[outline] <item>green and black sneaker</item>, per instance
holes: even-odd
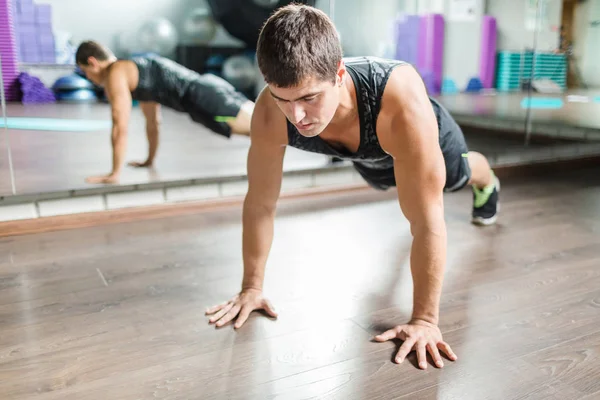
[[[493,184],[481,189],[472,186],[473,190],[473,200],[472,223],[478,225],[492,225],[496,222],[499,209],[499,199],[500,183],[498,178],[493,173]]]

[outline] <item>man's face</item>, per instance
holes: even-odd
[[[88,65],[83,65],[79,64],[79,68],[83,71],[88,79],[98,86],[102,86],[104,75],[104,69],[99,61],[93,57],[88,58]]]
[[[304,80],[301,84],[293,87],[285,88],[269,85],[269,89],[272,96],[280,109],[291,123],[295,125],[301,135],[308,137],[319,136],[331,121],[335,114],[339,104],[340,94],[340,84],[342,81],[343,72],[339,72],[334,83],[332,80],[323,81],[312,77]]]

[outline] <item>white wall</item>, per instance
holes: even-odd
[[[585,2],[578,4],[575,11],[574,36],[574,55],[579,72],[584,83],[593,88],[600,88],[600,25],[592,26],[592,22],[600,23],[600,1],[596,0],[589,0]]]
[[[372,55],[385,56],[383,45],[392,41],[391,25],[399,13],[440,13],[445,15],[446,31],[444,49],[444,74],[455,80],[459,88],[464,88],[469,79],[479,74],[481,21],[482,15],[491,15],[497,19],[498,29],[497,49],[521,51],[533,47],[535,31],[533,26],[527,26],[526,4],[531,0],[474,0],[474,19],[470,21],[459,21],[451,19],[450,10],[451,0],[337,0],[335,8],[334,19],[342,38],[345,55]],[[537,46],[538,51],[551,51],[557,48],[559,39],[559,27],[561,23],[562,0],[545,0],[544,23],[538,25]],[[327,11],[328,0],[320,0],[318,5]],[[594,3],[600,6],[600,0],[588,0],[588,3]]]
[[[476,21],[449,21],[447,13],[450,0],[336,0],[334,11],[334,20],[339,30],[346,55],[371,55],[386,56],[386,45],[391,45],[393,21],[400,12],[419,13],[436,12],[446,14],[446,35],[444,61],[446,74],[456,80],[459,87],[463,87],[469,78],[478,74],[481,14],[496,16],[498,23],[498,50],[518,50],[533,47],[534,31],[526,27],[526,3],[530,0],[476,0]],[[53,22],[56,30],[69,32],[76,44],[85,39],[97,40],[116,48],[116,35],[121,32],[133,32],[145,20],[152,17],[165,17],[179,27],[187,14],[195,8],[206,6],[205,0],[105,0],[101,2],[82,0],[34,0],[37,2],[51,4],[53,8]],[[560,26],[562,0],[546,0],[548,21],[538,34],[538,49],[543,51],[556,49],[560,32],[551,29]],[[587,81],[597,82],[599,75],[594,70],[600,63],[596,58],[600,53],[593,47],[592,40],[582,39],[576,44],[581,59],[580,66]],[[588,23],[575,24],[583,31],[578,35],[584,38],[588,36],[587,27],[593,18],[600,19],[600,0],[590,0],[578,6],[577,18]],[[230,36],[220,26],[214,45],[235,45],[241,43]],[[329,12],[329,0],[317,0],[317,7]],[[597,32],[600,28],[592,28],[590,32]]]
[[[479,76],[479,60],[481,33],[481,19],[485,6],[485,0],[474,0],[475,6],[474,19],[470,21],[462,21],[452,20],[448,13],[450,0],[343,0],[344,8],[339,5],[343,2],[338,0],[335,10],[335,21],[342,38],[343,47],[346,55],[369,55],[386,56],[384,45],[391,44],[393,31],[392,24],[399,13],[419,14],[438,13],[445,14],[444,75],[452,77],[460,88],[464,88],[471,77]]]
[[[392,23],[399,12],[406,9],[408,1],[398,0],[337,0],[335,4],[334,21],[341,36],[345,56],[368,55],[384,56],[384,46],[392,41]]]
[[[208,7],[204,0],[104,0],[100,1],[78,0],[33,0],[37,3],[43,3],[52,5],[54,31],[66,31],[72,35],[73,40],[76,44],[86,39],[91,39],[99,41],[110,47],[115,47],[116,35],[121,32],[132,32],[147,19],[155,17],[163,17],[168,19],[177,27],[181,27],[185,16],[192,10],[199,7]],[[214,41],[215,45],[239,43],[236,39],[232,38],[220,27],[217,36]]]
[[[451,0],[445,0],[443,13],[445,17],[444,65],[444,77],[448,77],[454,80],[459,90],[464,90],[472,77],[479,77],[482,19],[485,8],[485,0],[474,0],[473,17],[468,19],[454,19],[450,9],[451,4]]]
[[[505,50],[520,51],[533,48],[535,31],[526,27],[526,6],[529,0],[487,0],[486,14],[496,17],[498,26],[498,50]],[[540,28],[537,40],[537,47],[538,51],[551,51],[557,49],[559,42],[559,28],[561,24],[562,8],[562,0],[544,0],[546,3],[545,23]]]

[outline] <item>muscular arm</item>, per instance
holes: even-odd
[[[285,117],[279,116],[274,108],[266,109],[264,107],[273,107],[272,101],[267,93],[263,93],[258,100],[256,110],[252,118],[251,141],[247,162],[248,180],[249,185],[243,208],[243,247],[244,275],[241,290],[252,289],[262,290],[266,263],[273,239],[273,229],[276,210],[276,205],[280,192],[283,170],[283,162],[287,140],[287,135],[285,131]]]
[[[244,201],[242,222],[243,226],[243,261],[244,267],[241,291],[227,302],[208,308],[205,314],[212,315],[208,321],[220,327],[237,317],[234,328],[241,328],[253,310],[264,309],[271,317],[277,317],[277,313],[269,301],[262,294],[266,263],[273,239],[275,212],[281,186],[283,171],[283,162],[287,140],[285,117],[278,109],[269,94],[264,91],[257,100],[251,123],[251,143],[248,156],[247,168],[249,187]]]
[[[159,141],[160,112],[160,105],[153,102],[140,102],[140,107],[146,119],[146,131],[149,148],[148,157],[146,161],[139,166],[152,166],[157,152]]]
[[[127,144],[127,131],[132,104],[131,103],[131,95],[125,71],[118,64],[112,66],[108,76],[105,88],[106,95],[111,105],[112,123],[111,141],[113,157],[112,158],[112,170],[108,175],[96,176],[86,178],[87,183],[97,183],[110,184],[118,182],[123,165]]]
[[[394,70],[385,89],[380,116],[380,142],[385,150],[394,157],[395,176],[400,206],[410,225],[413,241],[411,252],[411,270],[414,286],[412,319],[406,324],[396,326],[375,337],[379,342],[400,338],[403,342],[395,358],[401,364],[410,351],[416,350],[419,367],[423,369],[427,368],[426,353],[430,353],[437,367],[443,367],[444,363],[439,352],[440,349],[453,361],[457,359],[450,346],[443,339],[438,326],[439,308],[446,257],[446,228],[444,219],[443,190],[445,183],[445,165],[439,142],[437,121],[423,83],[417,72],[412,67],[399,67]]]
[[[113,151],[113,162],[111,175],[118,177],[122,169],[126,152],[127,144],[127,133],[132,104],[131,94],[125,72],[116,66],[113,66],[114,70],[110,71],[106,86],[106,93],[111,105],[112,123],[112,129],[111,140]]]
[[[437,325],[439,317],[439,307],[446,257],[446,228],[444,218],[443,191],[446,177],[444,160],[439,145],[437,121],[424,86],[416,71],[409,67],[402,67],[395,70],[388,84],[389,91],[384,98],[384,107],[390,110],[388,127],[384,131],[386,149],[393,157],[399,202],[402,211],[410,223],[413,240],[411,255],[411,269],[414,285],[414,305],[412,318]]]

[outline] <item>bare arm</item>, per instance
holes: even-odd
[[[243,215],[243,244],[244,276],[241,290],[254,288],[262,291],[266,261],[272,244],[274,220],[276,211],[276,203],[278,199],[281,185],[283,162],[285,147],[258,139],[251,144],[248,156],[248,174],[249,188],[244,202]]]
[[[414,285],[414,301],[412,318],[408,325],[399,326],[379,336],[380,341],[398,337],[405,341],[398,353],[397,360],[401,362],[412,348],[416,350],[421,368],[426,368],[425,353],[427,348],[438,366],[443,366],[437,347],[443,349],[451,359],[456,359],[449,346],[443,341],[438,327],[440,302],[446,257],[446,229],[444,217],[443,190],[446,178],[445,164],[440,147],[437,121],[423,83],[417,72],[409,66],[395,69],[388,83],[382,109],[386,123],[382,130],[381,141],[386,150],[394,159],[394,168],[400,207],[410,224],[413,241],[411,252],[411,269]]]
[[[263,92],[259,97],[253,114],[251,128],[251,142],[247,163],[248,181],[249,187],[244,201],[242,222],[243,226],[243,256],[244,270],[241,291],[228,302],[208,309],[206,314],[213,314],[209,321],[219,326],[229,322],[239,314],[235,327],[240,328],[253,310],[264,309],[273,317],[277,316],[270,302],[262,296],[263,285],[267,260],[273,240],[274,222],[277,201],[279,197],[283,172],[283,162],[287,140],[285,116],[279,111],[268,93]]]
[[[140,102],[140,107],[145,117],[146,123],[146,131],[148,142],[148,158],[143,162],[133,162],[129,164],[138,167],[150,167],[153,165],[156,155],[159,143],[159,129],[161,121],[160,108],[160,104],[153,102]]]
[[[267,92],[263,92],[257,100],[257,105],[251,121],[251,143],[247,159],[248,189],[243,206],[243,246],[244,276],[241,290],[250,289],[262,290],[266,262],[272,244],[276,204],[279,197],[283,173],[283,163],[287,140],[287,136],[285,118],[276,107],[275,103]]]
[[[414,285],[414,302],[412,318],[425,321],[437,325],[439,318],[439,307],[446,256],[446,229],[444,217],[443,191],[446,177],[444,161],[438,141],[438,129],[437,122],[425,90],[420,89],[421,84],[408,83],[405,95],[399,100],[398,111],[392,120],[391,129],[390,152],[394,158],[394,166],[399,202],[403,213],[409,221],[413,238],[411,257],[411,269]]]
[[[106,94],[111,106],[112,125],[111,142],[113,152],[111,173],[105,176],[87,178],[89,183],[116,183],[119,179],[123,165],[127,147],[127,132],[132,105],[132,101],[126,74],[118,65],[114,65],[109,73],[105,89]]]
[[[112,175],[119,175],[122,169],[126,152],[127,144],[127,133],[132,105],[132,100],[126,75],[120,68],[110,72],[106,88],[108,97],[111,103],[112,121],[113,125],[111,139],[113,150],[113,162]]]

